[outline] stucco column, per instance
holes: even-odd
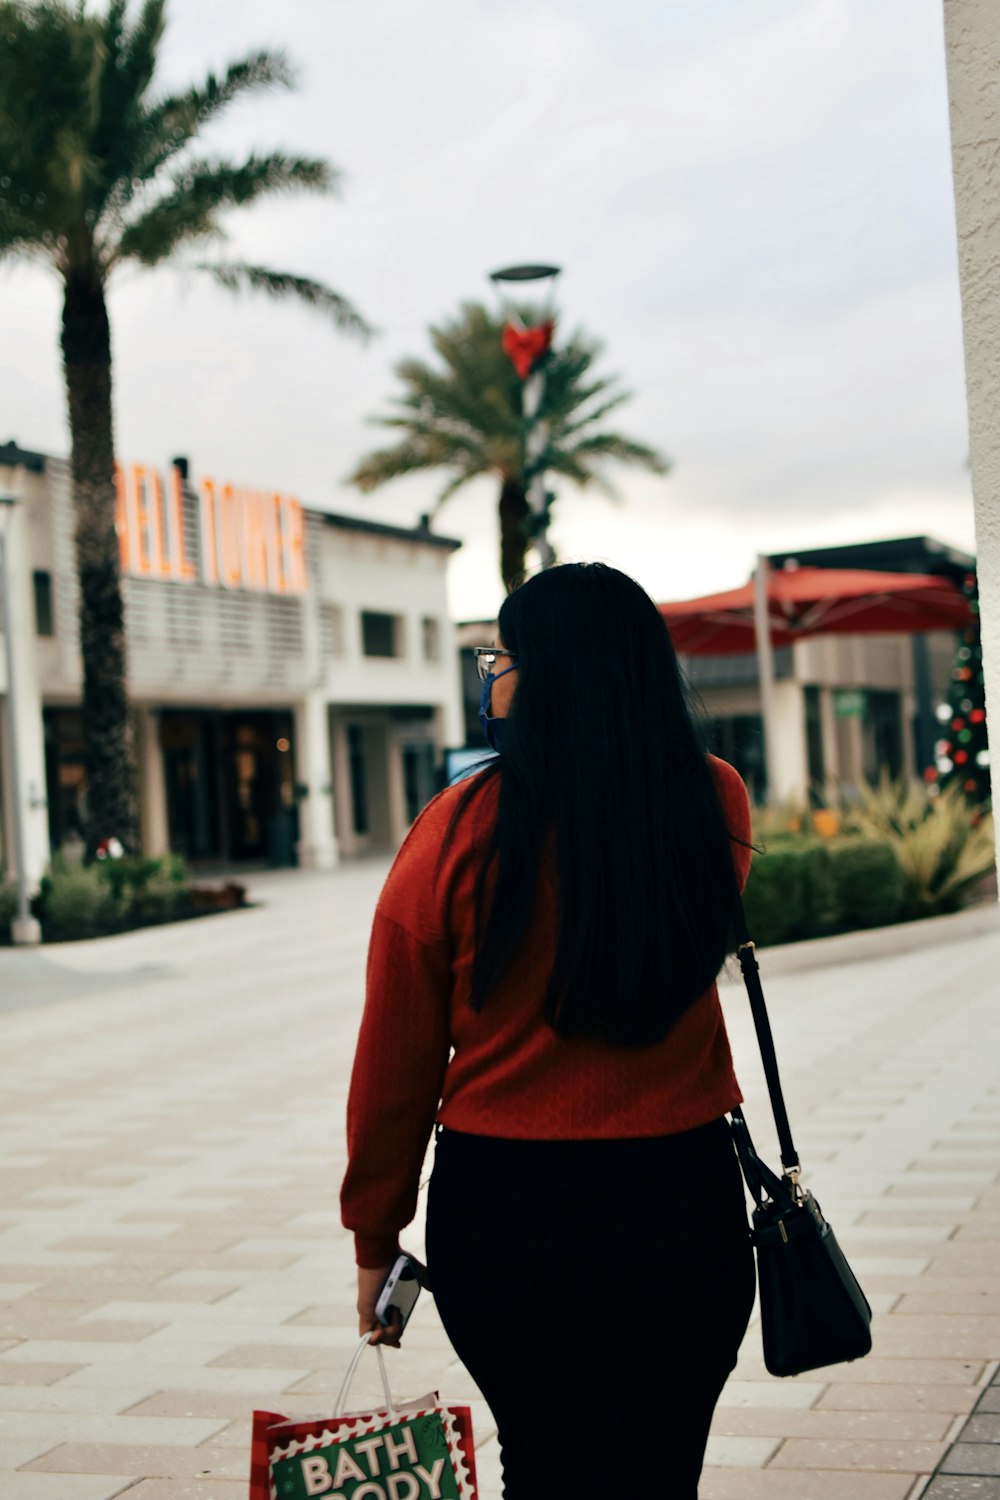
[[[20,810],[26,876],[30,888],[35,890],[50,860],[42,704],[37,665],[36,645],[37,639],[28,544],[26,505],[22,502],[9,506],[3,520],[6,527],[4,540],[15,679],[14,685],[4,682],[3,723],[5,836],[8,844],[7,857],[8,873],[13,873],[13,825],[15,798]],[[16,756],[20,785],[15,787],[10,754],[10,739],[15,722],[17,737]]]
[[[809,780],[804,699],[801,685],[792,679],[775,683],[773,698],[773,743],[768,758],[768,767],[775,784],[768,789],[768,801],[773,804],[793,800],[804,803],[808,795]]]
[[[945,0],[944,12],[969,424],[987,713],[990,726],[1000,726],[1000,27],[995,0]]]
[[[299,837],[297,852],[299,867],[323,871],[332,868],[339,862],[335,833],[329,722],[327,704],[323,693],[315,691],[295,704],[295,736],[296,780],[299,787]]]
[[[836,807],[839,796],[839,776],[837,730],[833,694],[833,689],[828,686],[822,686],[819,691],[820,725],[823,751],[824,781],[823,792],[829,802]]]
[[[159,714],[144,704],[137,711],[136,719],[139,781],[140,824],[143,853],[148,857],[160,857],[169,851],[169,832],[167,812],[167,801],[163,754],[159,739]]]

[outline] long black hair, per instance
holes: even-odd
[[[533,577],[506,598],[497,621],[503,646],[517,657],[516,693],[506,722],[503,755],[470,783],[455,811],[453,827],[490,782],[499,780],[498,813],[476,881],[477,939],[470,1003],[481,1010],[511,964],[533,921],[544,852],[554,844],[559,934],[543,1011],[558,1033],[596,1035],[626,1045],[661,1041],[675,1020],[709,987],[724,962],[731,925],[734,887],[731,842],[710,768],[697,741],[676,657],[662,615],[637,582],[605,564],[561,564]]]

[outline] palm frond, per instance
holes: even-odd
[[[650,446],[634,441],[616,433],[602,433],[583,439],[572,447],[572,453],[579,460],[607,459],[618,462],[639,465],[658,475],[666,475],[670,469],[670,461]]]
[[[135,174],[136,145],[141,136],[145,112],[144,98],[152,82],[165,25],[165,0],[145,0],[135,24],[127,26],[127,0],[113,0],[101,24],[102,42],[97,115],[92,136],[92,149],[102,165],[101,207],[113,196],[121,183],[131,182]]]
[[[274,298],[292,298],[327,314],[339,330],[367,339],[372,336],[374,330],[348,300],[322,283],[310,278],[241,263],[205,263],[198,264],[196,268],[205,272],[227,290],[238,293],[244,290],[261,291]]]
[[[232,103],[244,95],[270,88],[292,88],[296,75],[283,51],[266,50],[253,53],[229,65],[219,77],[210,72],[201,85],[165,97],[147,111],[142,122],[142,142],[136,156],[132,177],[139,183],[151,182],[168,161],[187,146],[203,128]]]
[[[622,391],[579,416],[577,420],[564,422],[560,429],[564,439],[571,437],[602,420],[632,398],[632,392]]]
[[[311,158],[292,158],[278,152],[265,156],[253,155],[240,165],[222,161],[197,162],[176,178],[172,190],[142,213],[140,217],[122,231],[117,248],[117,259],[132,258],[152,266],[170,257],[182,243],[220,233],[217,215],[227,208],[243,206],[266,194],[297,189],[328,192],[333,186],[336,176],[326,162]]]

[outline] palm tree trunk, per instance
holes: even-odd
[[[502,483],[499,501],[500,541],[500,561],[502,580],[508,592],[523,580],[528,542],[528,523],[530,512],[525,485],[522,476],[506,476]]]
[[[96,269],[84,267],[66,274],[62,330],[62,347],[69,411],[76,553],[80,593],[80,640],[83,665],[83,722],[87,784],[86,850],[91,858],[101,840],[116,836],[131,854],[139,850],[134,755],[127,697],[124,619],[116,528],[110,334],[102,281]]]

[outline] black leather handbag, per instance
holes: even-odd
[[[737,918],[737,953],[749,997],[780,1146],[783,1173],[777,1175],[758,1158],[740,1107],[731,1114],[734,1141],[744,1177],[755,1205],[752,1214],[752,1237],[756,1252],[765,1366],[772,1375],[787,1376],[861,1357],[871,1351],[871,1309],[817,1201],[800,1183],[800,1162],[792,1140],[757,962],[740,900]]]

